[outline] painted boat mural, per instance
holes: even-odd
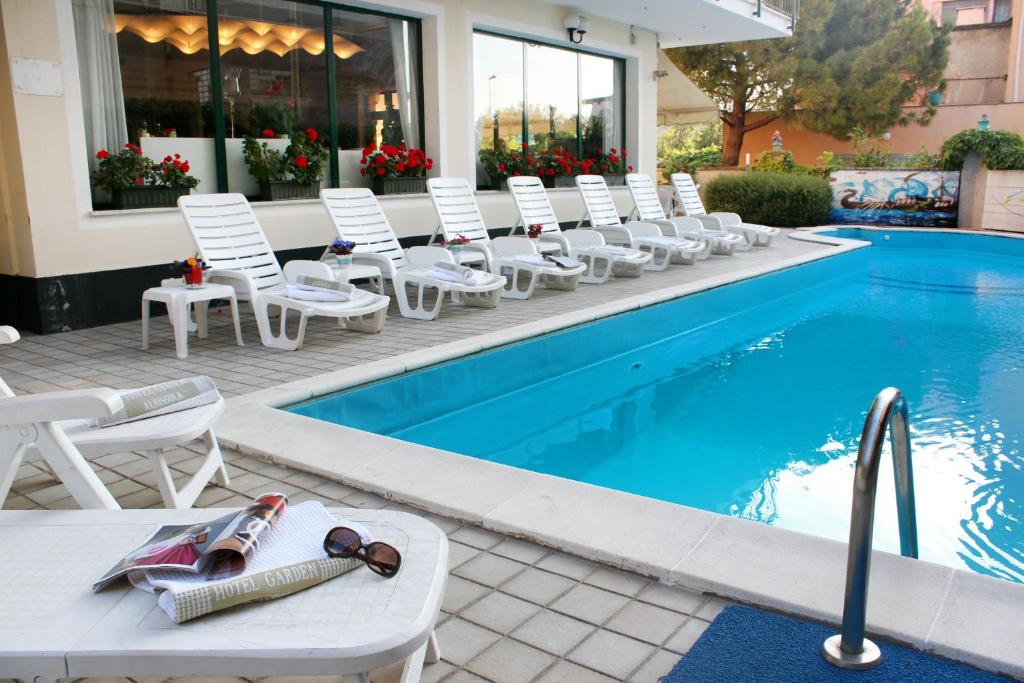
[[[910,169],[841,169],[833,172],[830,179],[833,196],[831,218],[832,223],[931,227],[956,227],[958,207],[960,176],[959,171],[949,171]]]

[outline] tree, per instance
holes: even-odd
[[[844,139],[857,126],[875,136],[894,125],[927,124],[936,112],[923,93],[944,88],[943,72],[946,66],[949,41],[948,28],[938,28],[917,0],[805,0],[792,38],[667,49],[666,54],[697,85],[719,103],[724,130],[723,154],[726,165],[738,165],[744,134],[780,119],[797,121],[805,128]],[[916,97],[924,99],[922,110],[910,113],[903,108]]]

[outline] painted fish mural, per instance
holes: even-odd
[[[861,170],[836,170],[830,179],[833,197],[831,219],[833,223],[935,227],[956,227],[957,221],[959,182],[959,172],[904,169],[865,169]]]

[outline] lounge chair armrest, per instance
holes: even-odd
[[[723,227],[736,226],[743,224],[742,218],[739,214],[730,212],[713,212],[707,216],[709,217],[717,219]]]
[[[632,243],[633,236],[629,230],[622,226],[602,226],[595,228],[591,228],[603,236],[608,243],[618,243],[623,242],[628,243]]]
[[[123,407],[123,401],[117,392],[109,388],[96,388],[94,389],[72,390],[0,398],[0,425],[7,425],[102,417],[110,417]]]
[[[478,252],[483,254],[485,262],[485,266],[489,269],[493,256],[492,249],[486,245],[474,242],[464,245],[464,250]]]
[[[258,291],[249,274],[232,270],[211,268],[204,273],[204,278],[207,282],[216,283],[227,284],[235,288],[238,293],[252,299]]]
[[[391,258],[384,254],[372,252],[356,252],[352,255],[354,264],[361,264],[374,266],[379,268],[383,276],[388,279],[393,279],[395,271],[394,267],[394,263]]]
[[[704,215],[694,215],[689,217],[697,219],[705,229],[720,231],[725,229],[725,226],[718,216],[706,214]]]
[[[415,246],[405,250],[406,258],[410,265],[417,266],[432,266],[442,261],[446,262],[455,263],[455,259],[449,250],[443,247],[431,246]]]
[[[553,233],[542,233],[538,239],[543,242],[548,242],[557,244],[566,255],[569,253],[570,245],[567,239],[562,234],[551,232]]]

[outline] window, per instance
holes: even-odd
[[[495,150],[519,150],[524,140],[536,150],[565,151],[582,159],[623,145],[624,111],[624,64],[622,60],[485,33],[474,33],[474,98],[478,160],[480,152]],[[478,188],[490,187],[490,181],[479,161],[477,167]]]
[[[270,147],[285,149],[289,132],[312,129],[335,155],[323,184],[332,186],[361,185],[358,150],[371,142],[422,145],[420,46],[420,22],[406,18],[346,9],[328,2],[283,0],[73,0],[87,142],[93,165],[99,149],[116,150],[130,142],[139,145],[145,155],[157,160],[176,152],[189,160],[192,174],[201,180],[196,192],[239,191],[251,196],[258,190],[242,159],[242,137],[249,135],[263,139]],[[210,15],[216,16],[216,54],[210,54]]]
[[[983,24],[987,22],[988,0],[946,0],[942,5],[942,24],[947,25],[957,26]]]

